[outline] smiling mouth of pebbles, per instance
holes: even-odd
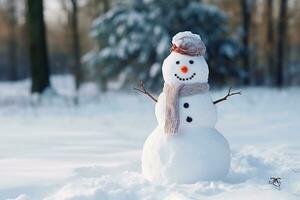
[[[181,77],[176,74],[173,75],[178,79],[178,80],[183,81],[191,80],[195,77],[196,73],[193,73],[190,77],[184,78]]]

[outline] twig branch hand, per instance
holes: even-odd
[[[152,99],[153,101],[157,102],[157,98],[152,95],[151,93],[146,90],[143,82],[141,81],[140,80],[138,87],[135,87],[134,89],[146,95]]]
[[[238,94],[241,95],[241,92],[240,91],[236,92],[231,92],[232,88],[233,87],[230,87],[227,94],[226,93],[226,97],[225,95],[224,97],[213,102],[215,104],[219,103],[223,101],[227,100],[227,98],[231,96],[238,95]]]

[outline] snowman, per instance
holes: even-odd
[[[142,160],[142,173],[149,181],[167,183],[194,183],[198,181],[202,181],[221,180],[226,176],[230,168],[231,155],[228,142],[220,132],[215,127],[217,120],[216,104],[239,92],[233,93],[229,90],[228,95],[214,102],[210,96],[208,80],[209,71],[207,63],[204,58],[206,48],[199,35],[194,34],[186,30],[175,35],[172,40],[172,46],[170,55],[163,62],[162,70],[164,82],[164,86],[163,90],[157,99],[144,89],[143,85],[136,89],[146,94],[156,101],[155,112],[158,124],[154,131],[148,137],[143,147]]]

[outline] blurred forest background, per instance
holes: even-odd
[[[101,91],[106,91],[112,87],[123,88],[130,88],[140,80],[144,81],[147,87],[158,91],[162,86],[161,65],[164,58],[168,55],[172,36],[180,31],[189,30],[200,35],[207,46],[207,53],[206,58],[210,67],[210,81],[215,88],[226,85],[283,87],[296,85],[300,85],[300,0],[294,0],[122,0],[0,0],[0,81],[16,81],[21,79],[30,78],[32,82],[31,92],[43,93],[50,85],[50,76],[57,74],[72,74],[74,78],[75,88],[80,88],[80,84],[86,81],[93,81],[97,82]]]

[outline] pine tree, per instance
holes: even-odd
[[[207,59],[210,66],[212,78],[224,81],[224,77],[226,77],[228,72],[232,72],[238,75],[240,73],[235,69],[234,61],[239,52],[239,47],[236,41],[232,39],[228,36],[227,16],[216,7],[196,2],[192,2],[185,0],[175,0],[171,2],[167,0],[158,0],[146,1],[132,0],[130,5],[119,4],[95,20],[91,34],[96,41],[97,47],[84,57],[85,62],[96,68],[95,76],[104,77],[108,80],[119,78],[123,85],[141,80],[145,82],[146,86],[154,89],[160,87],[162,82],[162,78],[160,70],[163,59],[168,55],[172,36],[181,31],[189,30],[200,35],[207,46]]]

